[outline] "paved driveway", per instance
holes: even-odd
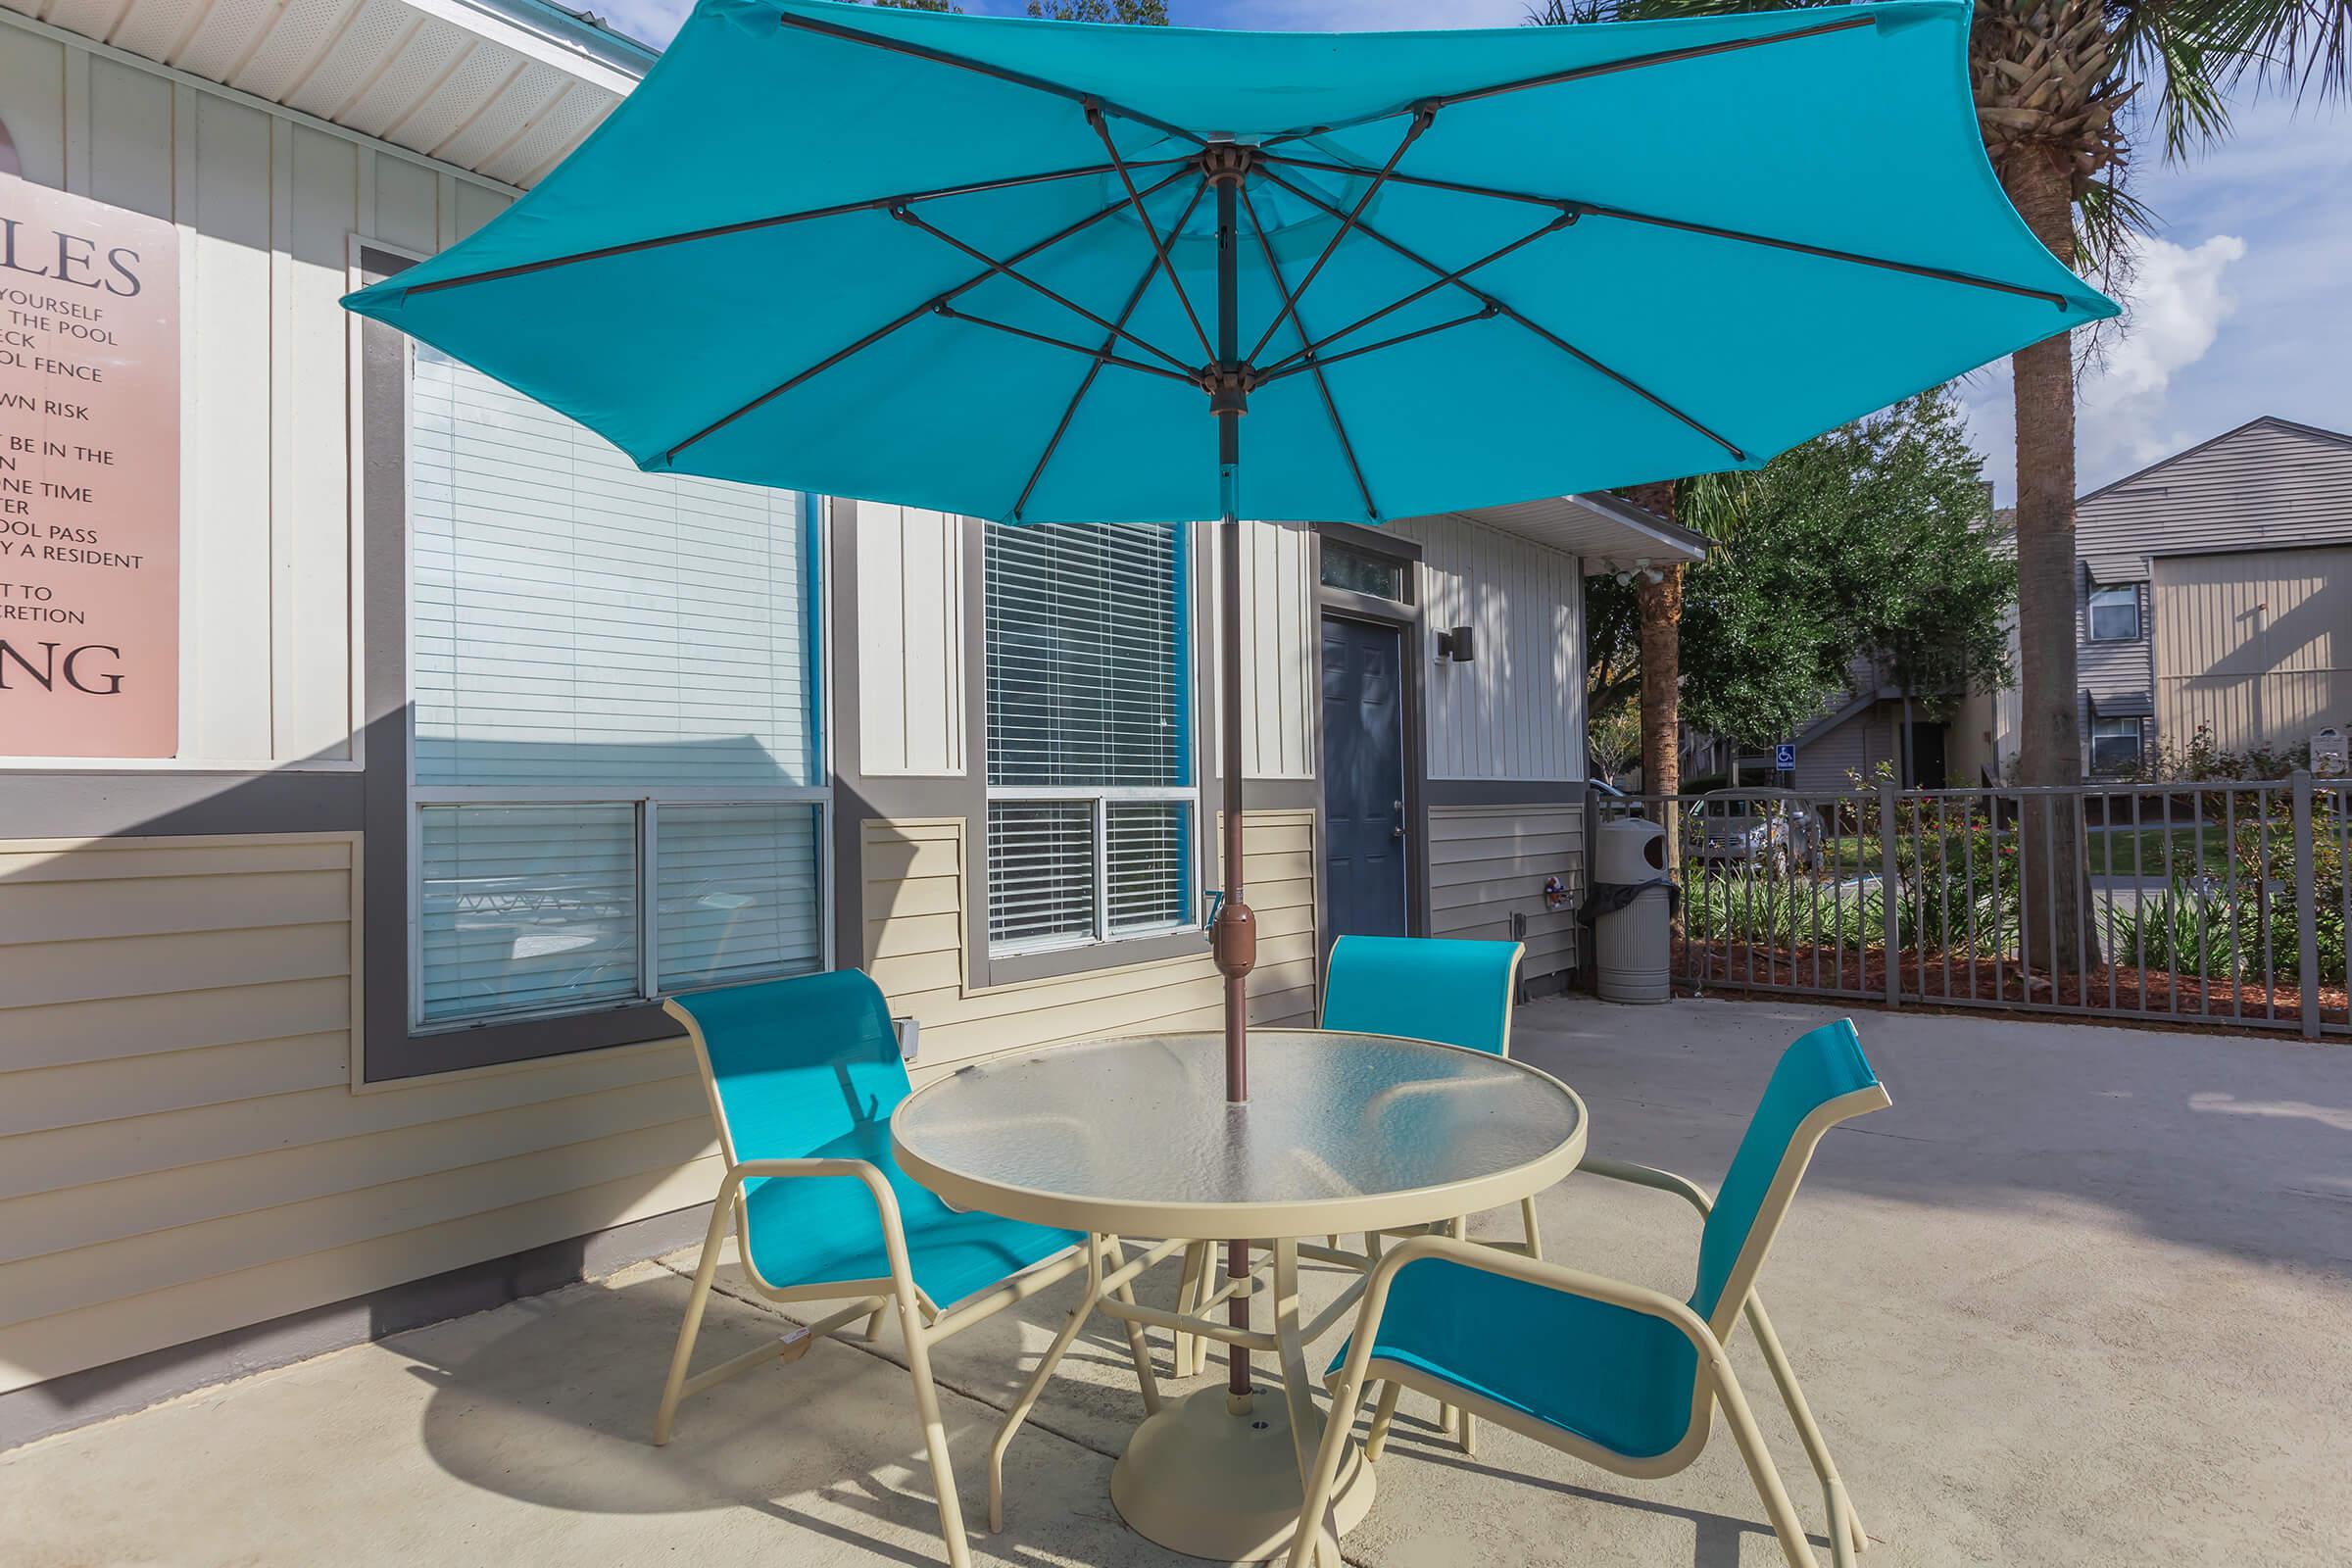
[[[1868,1013],[1859,1027],[1897,1102],[1829,1138],[1764,1277],[1766,1294],[1885,1564],[2345,1564],[2352,1545],[2352,1050],[1961,1016]],[[0,1457],[8,1564],[919,1563],[939,1560],[928,1489],[892,1348],[826,1347],[796,1367],[743,1377],[688,1404],[669,1449],[643,1443],[692,1258],[667,1258],[607,1280],[258,1377]],[[1363,1568],[1481,1564],[1769,1565],[1781,1561],[1734,1450],[1722,1436],[1692,1469],[1660,1483],[1624,1483],[1490,1428],[1474,1459],[1447,1448],[1411,1398],[1371,1517],[1346,1544]],[[1518,1053],[1574,1083],[1591,1106],[1593,1149],[1719,1179],[1777,1048],[1828,1009],[1705,1000],[1640,1010],[1554,1000],[1521,1013]],[[1139,1412],[1119,1343],[1102,1326],[1083,1341],[1011,1457],[1007,1531],[975,1539],[981,1558],[1023,1565],[1176,1563],[1124,1532],[1103,1494],[1111,1459]],[[1671,1200],[1578,1177],[1542,1200],[1551,1255],[1685,1292],[1694,1245],[1690,1215]],[[1065,1306],[1059,1290],[953,1343],[938,1357],[968,1514],[983,1522],[984,1453],[998,1412]],[[1821,1500],[1760,1363],[1743,1340],[1733,1349],[1804,1517],[1818,1531]],[[750,1303],[728,1302],[705,1332],[706,1354],[751,1346],[774,1321]]]

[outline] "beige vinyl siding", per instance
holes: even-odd
[[[134,63],[27,31],[0,14],[0,100],[27,180],[172,221],[179,225],[182,594],[192,607],[181,624],[179,759],[222,767],[350,763],[355,726],[352,634],[355,573],[349,500],[348,318],[335,302],[349,288],[349,241],[354,232],[428,253],[484,221],[508,200],[498,188],[455,172],[441,172]]]
[[[682,1043],[630,1048],[355,1093],[352,1087],[357,834],[0,842],[0,1391],[331,1302],[459,1266],[693,1204],[715,1188],[714,1147],[699,1085]]]
[[[2352,723],[2352,547],[2158,559],[2151,587],[2158,712],[2162,734],[2175,746],[2185,746],[2200,723],[2212,726],[2215,745],[2226,751],[2289,750],[2324,725]]]
[[[1095,1036],[1179,1028],[1215,1028],[1222,1015],[1222,984],[1205,948],[1193,955],[980,989],[970,986],[965,945],[970,902],[983,897],[965,818],[867,820],[860,825],[866,966],[890,999],[894,1015],[917,1017],[921,1024],[918,1082],[955,1064],[1002,1052]],[[1317,952],[1314,925],[1314,813],[1299,810],[1250,812],[1246,819],[1249,895],[1258,920],[1258,959],[1250,981],[1253,1023],[1310,1025],[1316,1014]]]
[[[1392,524],[1389,530],[1422,545],[1418,581],[1423,622],[1430,629],[1473,626],[1476,657],[1470,662],[1433,662],[1426,672],[1427,776],[1438,780],[1577,781],[1583,779],[1581,568],[1577,558],[1457,516],[1436,516]]]
[[[1429,812],[1430,936],[1508,941],[1513,912],[1530,917],[1523,973],[1529,979],[1569,970],[1576,964],[1578,929],[1574,913],[1586,884],[1581,807],[1577,804],[1436,808]],[[1561,910],[1546,910],[1542,894],[1545,878],[1557,874],[1571,894]]]

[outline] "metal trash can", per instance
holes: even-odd
[[[1660,824],[1630,816],[1602,824],[1595,836],[1592,889],[1581,917],[1592,928],[1598,995],[1604,1000],[1632,1004],[1659,1004],[1671,1000],[1670,926],[1676,893],[1665,870],[1665,834]]]

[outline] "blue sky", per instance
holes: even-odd
[[[2134,172],[2133,190],[2158,215],[2158,232],[2142,245],[2129,288],[2123,329],[2101,344],[2082,380],[2078,472],[2084,491],[2263,414],[2352,432],[2352,114],[2304,106],[2280,96],[2240,103],[2231,140],[2177,168],[2150,154]],[[1515,25],[1526,16],[1527,0],[1168,0],[1177,24],[1274,29]],[[1961,389],[1973,435],[2004,504],[2012,493],[2012,418],[2004,365],[1970,376]],[[664,43],[691,7],[691,0],[607,0],[601,9],[613,24],[654,44]],[[961,0],[968,10],[1019,15],[1023,0]]]

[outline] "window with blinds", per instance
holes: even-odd
[[[417,886],[413,1022],[429,1028],[626,1004],[680,989],[822,968],[825,796],[814,693],[814,582],[808,497],[687,477],[645,474],[588,430],[420,344],[410,383],[412,792]]]
[[[1194,825],[1199,806],[1193,770],[1188,579],[1181,529],[1163,525],[989,525],[985,539],[989,930],[993,950],[1017,951],[1173,931],[1197,924]]]

